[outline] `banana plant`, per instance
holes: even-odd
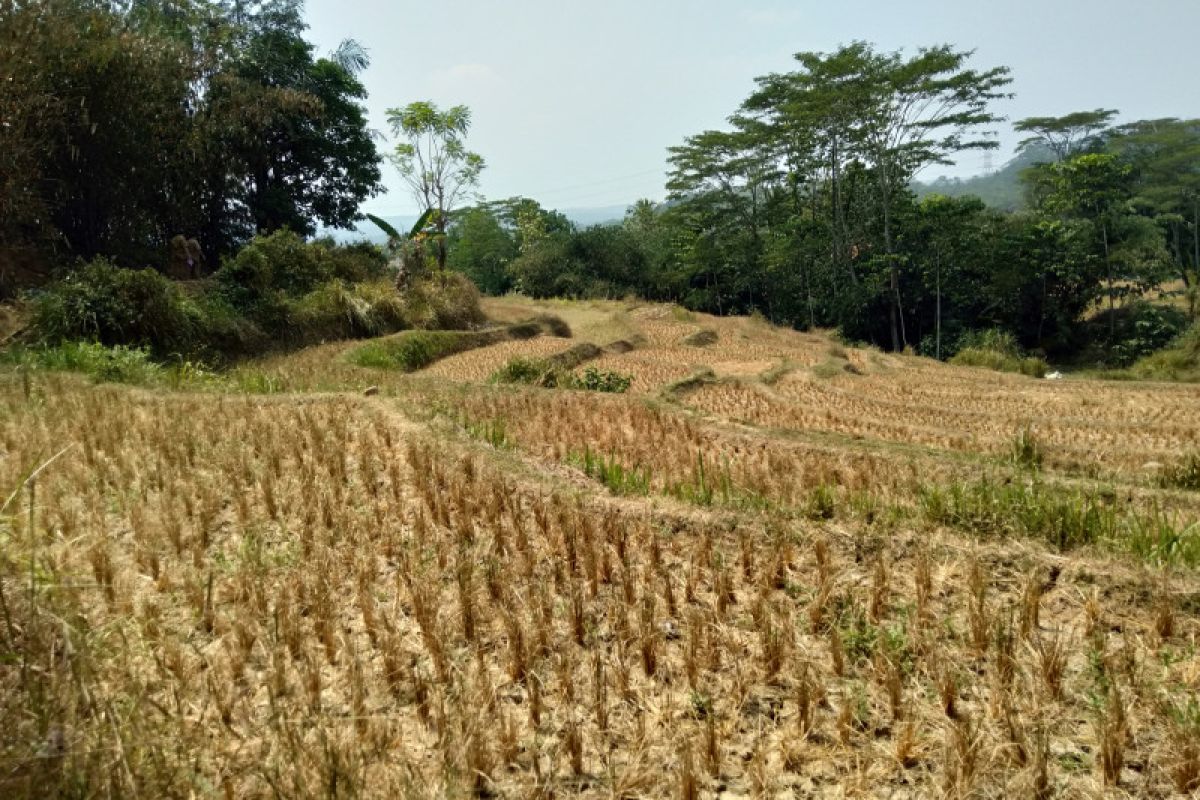
[[[420,216],[407,235],[403,234],[388,222],[373,214],[365,214],[366,218],[374,224],[388,236],[387,250],[394,256],[397,268],[397,286],[402,289],[415,277],[425,270],[426,241],[444,238],[445,234],[430,229],[436,221],[439,212],[435,209],[429,208]]]

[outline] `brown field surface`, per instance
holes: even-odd
[[[324,345],[170,386],[95,385],[79,375],[0,371],[0,797],[893,797],[1189,797],[1200,791],[1200,493],[1190,482],[1187,457],[1200,451],[1200,386],[1010,376],[838,344],[829,337],[645,303],[537,303],[515,297],[487,300],[488,315],[502,323],[551,312],[571,325],[572,340],[543,336],[459,353],[409,375],[351,365],[352,342]],[[545,358],[585,340],[608,349],[586,365],[631,376],[626,394],[496,385],[487,380],[512,357]]]

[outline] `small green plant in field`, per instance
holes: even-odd
[[[1010,459],[1017,466],[1032,470],[1041,469],[1044,457],[1043,450],[1037,437],[1032,428],[1026,426],[1014,438],[1010,446]]]
[[[548,388],[559,388],[612,393],[623,393],[629,389],[633,377],[612,371],[601,371],[594,367],[587,367],[581,375],[576,375],[548,360],[513,357],[489,378],[490,382],[532,385]]]
[[[651,481],[649,468],[639,467],[628,467],[619,462],[616,457],[607,457],[602,454],[594,453],[586,446],[582,454],[572,454],[567,461],[576,465],[589,477],[597,480],[615,494],[624,495],[649,495]]]
[[[1062,550],[1099,542],[1115,540],[1118,529],[1118,516],[1115,510],[1092,494],[1049,487],[1040,481],[1000,483],[984,480],[975,483],[955,484],[947,488],[924,488],[919,495],[922,511],[930,521],[951,526],[978,536],[995,537],[1018,535],[1040,539]]]
[[[231,379],[236,390],[245,394],[275,394],[286,391],[286,385],[282,377],[269,375],[261,371],[252,369],[238,369],[231,374]]]
[[[1159,484],[1164,488],[1173,488],[1191,490],[1200,490],[1200,451],[1196,451],[1187,454],[1174,463],[1167,465],[1159,475]]]
[[[805,504],[804,511],[805,515],[811,519],[818,520],[825,520],[832,519],[836,511],[836,496],[834,490],[825,484],[821,484],[814,488],[810,494]]]
[[[587,367],[581,376],[576,376],[573,382],[573,387],[585,390],[612,393],[623,393],[628,390],[632,382],[631,376],[613,371],[601,371],[594,367]]]
[[[503,417],[479,422],[466,422],[464,426],[468,434],[473,438],[485,442],[498,449],[504,448],[510,445],[507,433],[507,426]]]
[[[1168,565],[1176,564],[1193,567],[1200,565],[1200,523],[1194,523],[1186,527],[1181,527],[1160,512],[1130,517],[1124,522],[1120,536],[1114,544],[1114,548],[1130,553],[1149,563]]]
[[[565,378],[561,370],[557,370],[543,360],[526,358],[518,356],[510,359],[499,369],[489,377],[489,381],[493,383],[520,384],[540,386],[546,388],[553,388],[561,385]]]
[[[1095,494],[1055,486],[1036,480],[1027,483],[984,481],[956,484],[947,487],[924,487],[919,494],[920,511],[930,522],[946,525],[980,537],[1023,536],[1042,540],[1062,551],[1085,545],[1097,545],[1116,552],[1129,552],[1150,563],[1194,566],[1200,563],[1200,523],[1178,521],[1161,512],[1123,512]]]

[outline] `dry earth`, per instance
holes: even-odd
[[[351,366],[345,342],[263,360],[189,391],[92,385],[72,375],[0,373],[0,501],[12,495],[0,516],[0,795],[92,797],[554,797],[1165,797],[1200,793],[1200,535],[1197,493],[1159,479],[1200,445],[1200,387],[1182,385],[1033,380],[856,348],[744,318],[712,318],[658,305],[547,303],[508,298],[488,302],[492,318],[508,322],[547,310],[608,352],[590,365],[634,378],[627,395],[489,385],[486,378],[513,355],[549,356],[575,343],[549,336],[461,353],[411,376]],[[1012,461],[1014,443],[1042,457],[1040,470]]]

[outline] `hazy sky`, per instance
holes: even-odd
[[[972,65],[981,68],[1007,64],[1013,71],[1015,99],[996,108],[1011,119],[1102,107],[1119,108],[1122,119],[1200,115],[1200,48],[1194,44],[1200,25],[1200,0],[947,0],[723,0],[459,0],[437,3],[388,0],[308,0],[306,16],[320,52],[331,51],[342,38],[354,37],[367,47],[373,62],[364,75],[372,127],[387,133],[385,109],[424,98],[443,106],[466,103],[474,114],[468,145],[487,159],[481,190],[490,199],[524,194],[556,208],[625,204],[641,197],[662,199],[667,148],[704,129],[720,127],[752,89],[754,76],[793,68],[792,53],[805,50],[828,51],[858,38],[890,51],[946,42],[976,52]],[[411,214],[415,208],[391,165],[384,164],[388,193],[369,201],[364,210],[385,214]],[[983,154],[972,151],[953,170],[935,169],[922,176],[979,173],[985,165]],[[1003,122],[995,166],[1009,158],[1017,138]]]

